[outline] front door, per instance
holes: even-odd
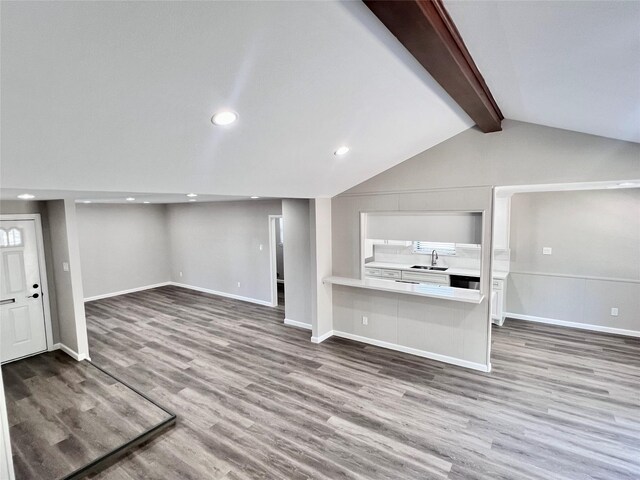
[[[45,323],[35,220],[4,221],[0,222],[0,359],[2,363],[44,351],[47,347]]]

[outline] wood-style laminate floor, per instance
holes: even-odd
[[[331,339],[319,345],[311,344],[308,331],[282,325],[283,311],[169,286],[86,304],[92,360],[141,389],[178,415],[178,426],[97,476],[104,480],[157,479],[493,479],[640,479],[640,340],[509,320],[493,330],[493,372],[486,374],[342,339]]]
[[[14,465],[17,480],[51,480],[61,478],[88,464],[141,434],[150,428],[169,418],[168,414],[97,368],[87,362],[77,362],[61,351],[54,351],[6,364],[2,368]]]

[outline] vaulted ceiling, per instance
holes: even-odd
[[[470,127],[473,123],[361,2],[2,2],[2,124],[2,188],[68,191],[139,192],[308,197],[334,195]],[[213,113],[227,107],[239,113],[238,122],[226,128],[213,126],[210,120]],[[351,152],[340,158],[333,154],[339,145],[349,145]]]
[[[467,1],[445,0],[444,4],[506,118],[640,143],[640,1]]]
[[[110,199],[117,192],[282,197],[317,197],[337,194],[473,126],[473,122],[362,2],[56,2],[2,1],[1,7],[1,187],[11,194],[25,190],[55,191],[70,197],[75,192],[104,192]],[[478,68],[506,118],[640,142],[640,2],[508,2],[500,1],[464,2],[445,0],[445,4]],[[240,119],[230,127],[215,127],[209,118],[220,109],[233,109]],[[340,145],[349,145],[349,153],[341,158],[333,154]]]

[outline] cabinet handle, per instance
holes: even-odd
[[[0,301],[0,305],[11,304],[11,303],[15,303],[15,298],[11,298],[13,299],[5,299]]]

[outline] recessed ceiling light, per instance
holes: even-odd
[[[127,197],[126,200],[132,202],[130,201],[135,201],[135,198],[133,197]]]
[[[254,199],[258,199],[261,197],[257,196],[252,196],[249,198]]]
[[[334,155],[339,156],[345,155],[345,154],[349,152],[349,147],[345,146],[340,146],[334,153]]]
[[[224,126],[229,125],[235,122],[238,118],[238,114],[232,111],[221,111],[214,114],[211,119],[212,123],[219,126]]]
[[[151,202],[147,201],[143,201],[144,204],[148,204]]]
[[[34,199],[35,197],[34,195],[26,193],[18,195],[18,198],[25,200],[27,200]]]
[[[83,201],[84,204],[88,204],[93,203],[89,200],[87,200]]]
[[[196,202],[196,199],[189,199],[189,202]]]
[[[185,196],[189,197],[195,197],[199,196],[195,193],[190,193]]]

